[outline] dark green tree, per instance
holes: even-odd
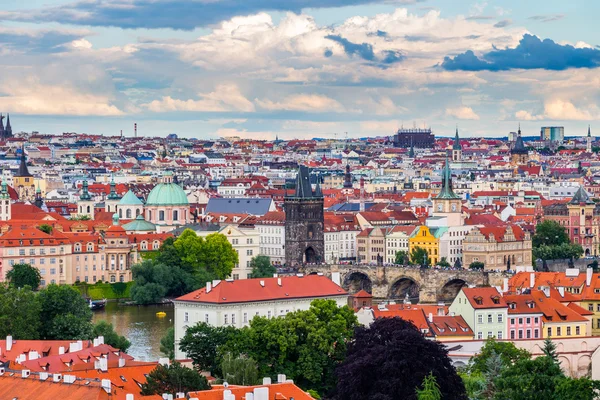
[[[525,350],[517,348],[512,342],[498,341],[492,338],[487,340],[485,344],[477,355],[471,358],[468,368],[470,373],[480,373],[485,374],[488,370],[488,363],[489,359],[498,356],[504,366],[510,366],[520,360],[525,360],[530,359],[531,354]]]
[[[469,266],[470,269],[475,270],[483,270],[485,265],[484,264],[483,262],[477,261],[473,261]]]
[[[111,284],[112,289],[115,294],[118,297],[116,298],[120,298],[124,295],[127,288],[127,284],[123,282],[116,282]]]
[[[168,366],[158,365],[153,371],[149,373],[146,379],[146,383],[142,385],[142,395],[161,395],[165,393],[174,394],[180,392],[185,392],[206,390],[210,388],[206,378],[196,371],[186,367],[177,362],[175,362]]]
[[[93,327],[93,337],[104,336],[104,343],[107,344],[124,352],[128,352],[127,351],[131,345],[131,343],[126,337],[118,335],[115,331],[113,325],[106,321],[103,320],[96,323]]]
[[[41,306],[42,324],[40,330],[40,338],[47,340],[72,340],[89,339],[92,335],[92,326],[91,321],[92,313],[87,303],[78,290],[71,286],[51,284],[38,292],[38,299]]]
[[[41,276],[38,269],[28,264],[14,264],[11,269],[7,272],[6,277],[10,284],[15,287],[20,288],[28,286],[34,290],[34,291],[38,289],[41,282]]]
[[[172,269],[157,261],[147,260],[139,264],[132,266],[132,274],[134,281],[130,291],[132,299],[138,304],[151,304],[160,302],[166,295],[173,281],[173,276]]]
[[[220,348],[240,332],[233,327],[229,326],[223,327],[215,327],[201,322],[188,328],[185,333],[179,344],[179,348],[191,359],[195,367],[202,371],[208,371],[212,374],[219,374],[220,358]]]
[[[175,331],[174,327],[170,327],[160,341],[160,351],[171,360],[174,360],[175,356]]]
[[[556,350],[556,346],[553,341],[549,338],[544,339],[544,346],[542,350],[545,356],[550,358],[552,360],[557,364],[559,364],[558,356]]]
[[[431,258],[430,258],[428,253],[425,249],[418,246],[415,246],[412,250],[410,256],[410,260],[411,264],[416,265],[423,265],[427,266],[431,265]]]
[[[447,261],[446,257],[442,257],[438,262],[437,264],[438,266],[448,268],[446,267],[451,267],[450,263]]]
[[[532,238],[532,245],[534,248],[542,245],[551,246],[557,246],[565,243],[570,245],[570,239],[564,227],[557,222],[552,220],[544,220],[536,226],[535,233]]]
[[[269,256],[259,255],[254,257],[253,257],[250,263],[250,267],[252,268],[252,278],[259,278],[272,277],[277,272],[276,267],[272,265]]]
[[[544,356],[533,359],[522,359],[518,361],[512,366],[504,369],[500,376],[495,380],[496,392],[494,399],[521,400],[557,399],[555,395],[556,386],[564,377],[558,364],[554,363],[552,359]]]
[[[403,265],[407,265],[409,260],[409,257],[408,252],[404,251],[397,251],[395,255],[395,264]]]
[[[27,287],[18,289],[14,287],[10,287],[6,284],[0,284],[0,337],[4,338],[9,335],[12,335],[14,339],[23,340],[36,340],[40,338],[39,331],[41,324],[41,307],[35,294]]]
[[[231,384],[248,386],[257,384],[259,379],[258,370],[256,363],[252,358],[242,355],[235,357],[230,353],[226,353],[222,358],[221,363],[221,371],[223,380]]]
[[[45,233],[50,234],[53,232],[53,228],[51,225],[47,224],[43,224],[39,226],[38,225],[38,229]]]
[[[239,261],[237,252],[235,251],[225,235],[218,233],[214,233],[207,236],[205,242],[202,254],[202,266],[210,273],[215,275],[219,279],[224,279],[231,275],[232,270]]]

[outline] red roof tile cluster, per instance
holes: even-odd
[[[474,309],[503,308],[507,308],[506,302],[495,287],[480,287],[478,288],[464,288],[462,289],[469,302]]]

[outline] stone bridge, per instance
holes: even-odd
[[[363,289],[372,294],[375,299],[405,299],[407,295],[413,304],[417,302],[426,303],[451,302],[463,286],[503,286],[505,278],[512,276],[505,272],[475,271],[464,269],[423,269],[398,266],[352,265],[304,265],[299,271],[305,274],[321,273],[331,277],[333,272],[339,272],[342,286],[351,293],[355,293]]]

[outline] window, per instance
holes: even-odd
[[[184,314],[184,322],[187,322],[185,323],[189,322],[189,314],[190,313],[186,312]]]
[[[524,330],[520,329],[518,331],[518,338],[521,339],[523,338],[523,331]]]
[[[110,282],[113,283],[115,283],[116,280],[115,275],[112,275],[110,278]]]
[[[493,319],[492,314],[488,314],[487,319],[488,323],[492,323],[493,321]]]
[[[178,210],[174,210],[173,213],[173,220],[176,221],[179,219]]]
[[[539,331],[538,329],[534,329],[534,338],[538,338],[539,336]]]
[[[248,249],[247,252],[247,256],[251,256],[253,255],[253,251],[252,249]]]
[[[488,339],[489,339],[493,337],[493,333],[492,332],[488,332],[488,336],[487,334]]]
[[[208,325],[209,321],[209,314],[205,314],[205,323],[207,323]]]
[[[515,324],[515,318],[511,318],[510,320],[510,324],[513,325]]]
[[[575,330],[575,334],[578,335],[580,335],[580,326],[576,326]]]
[[[539,323],[539,318],[537,317],[534,318],[534,323],[537,324]]]
[[[510,339],[515,339],[515,330],[511,330],[510,333]]]
[[[502,331],[498,331],[497,334],[497,339],[503,339],[503,336]]]
[[[480,314],[478,316],[478,323],[481,324],[483,323],[483,316],[484,315]]]
[[[566,329],[566,333],[568,337],[569,336],[571,335],[571,328],[569,325]]]
[[[562,331],[561,327],[557,327],[557,336],[561,336],[562,332]]]
[[[267,318],[269,318],[270,320],[271,316],[271,312],[270,309],[267,313]]]
[[[237,324],[236,323],[236,321],[235,314],[232,314],[231,319],[232,326],[233,325]]]
[[[57,274],[56,273],[56,269],[55,268],[51,268],[50,270],[50,274],[53,275]]]
[[[482,332],[478,332],[477,337],[480,341],[483,337]]]
[[[165,212],[161,210],[160,212],[159,210],[159,221],[164,221],[165,219]]]
[[[529,324],[531,323],[531,318],[529,317],[526,318],[526,323]]]
[[[224,325],[227,325],[228,323],[228,316],[226,313],[224,316]]]
[[[550,337],[552,336],[552,329],[553,328],[549,327],[547,329],[547,336]]]
[[[497,317],[497,321],[498,323],[502,323],[503,321],[503,316],[502,314],[498,314]]]
[[[243,323],[248,323],[248,320],[247,313],[243,313]]]
[[[526,338],[529,339],[531,338],[531,331],[532,330],[528,329],[526,331]]]
[[[523,324],[523,318],[519,318],[519,320],[518,318],[519,324]]]

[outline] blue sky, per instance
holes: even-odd
[[[457,123],[463,137],[504,136],[520,123],[526,135],[535,135],[543,125],[565,125],[566,135],[585,134],[590,123],[593,131],[600,116],[600,41],[593,18],[600,14],[600,1],[541,1],[355,0],[209,0],[3,0],[0,18],[0,112],[11,112],[13,129],[48,133],[79,132],[132,135],[135,121],[140,134],[163,136],[170,133],[199,138],[226,136],[265,138],[345,137],[391,135],[399,126],[431,126],[437,134],[450,136]]]

